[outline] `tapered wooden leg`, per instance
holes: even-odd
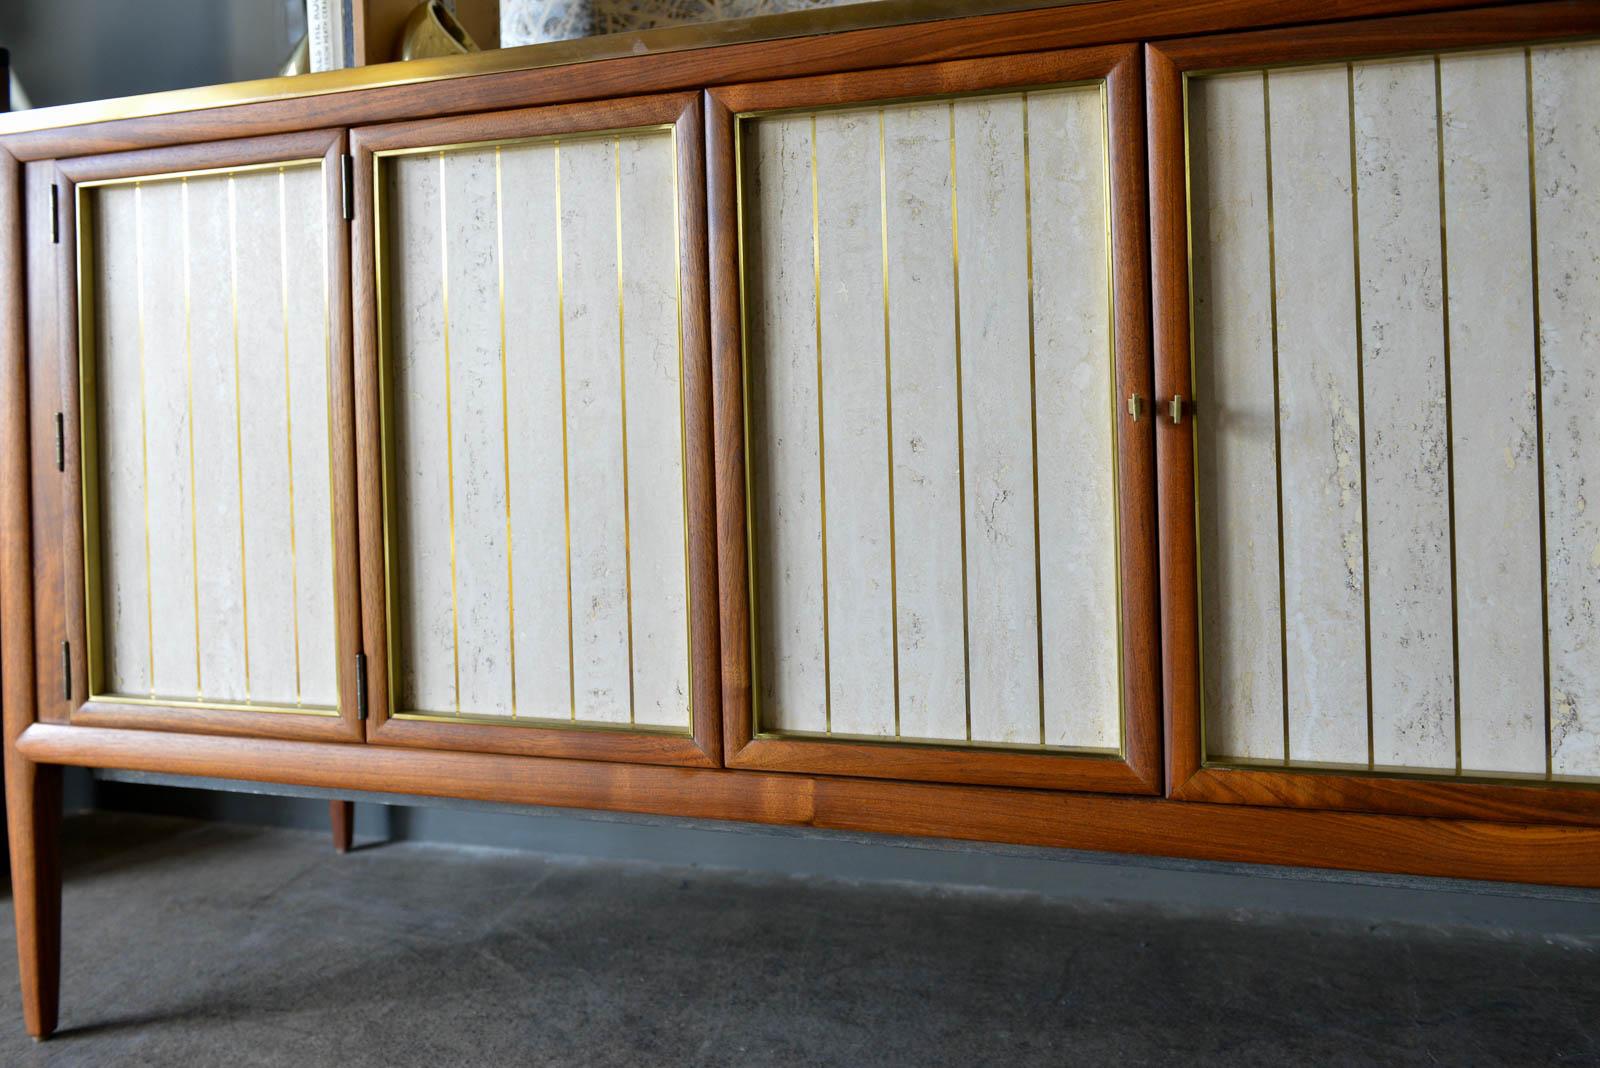
[[[330,802],[330,818],[335,850],[342,855],[350,850],[353,840],[354,802],[336,800]]]
[[[16,751],[17,739],[36,717],[32,582],[29,424],[26,409],[28,386],[26,362],[21,171],[16,159],[0,148],[0,716],[12,886],[22,999],[27,1030],[36,1038],[46,1038],[56,1028],[59,996],[61,866],[58,840],[62,800],[61,768],[24,760]]]
[[[28,762],[8,747],[5,757],[5,786],[12,888],[21,990],[26,1029],[37,1039],[47,1038],[57,1027],[59,992],[61,920],[61,869],[59,839],[62,798],[61,767]]]

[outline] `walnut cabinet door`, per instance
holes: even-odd
[[[376,743],[695,765],[717,764],[720,746],[712,528],[708,365],[705,341],[701,111],[697,94],[679,94],[402,123],[354,130],[356,369],[362,520],[364,634],[373,704],[370,739]]]
[[[1124,792],[1159,790],[1150,380],[1144,289],[1143,143],[1137,49],[1125,46],[730,86],[707,93],[726,759],[734,767]]]
[[[61,586],[40,598],[41,647],[58,624],[63,634],[60,698],[41,702],[41,715],[80,724],[337,740],[359,740],[356,656],[359,646],[348,336],[347,231],[340,200],[344,131],[313,131],[257,139],[66,160],[56,170],[62,315],[59,365],[36,372],[60,384],[59,495],[41,495],[41,512],[59,523],[59,534],[40,542],[40,572],[59,576]]]
[[[1170,791],[1179,798],[1520,819],[1600,820],[1600,451],[1594,403],[1600,395],[1600,260],[1600,135],[1592,118],[1600,87],[1600,18],[1562,3],[1160,43],[1147,49],[1158,392],[1194,404],[1193,419],[1158,426]]]

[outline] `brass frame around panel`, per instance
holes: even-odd
[[[152,660],[150,664],[151,693],[137,696],[104,690],[104,625],[101,558],[97,348],[95,344],[97,308],[94,189],[133,185],[136,199],[138,256],[139,326],[141,427],[146,426],[142,242],[142,186],[175,181],[185,184],[189,178],[232,177],[240,174],[314,167],[321,173],[326,167],[324,158],[316,157],[85,181],[74,184],[76,227],[75,259],[79,299],[77,368],[79,381],[81,508],[88,701],[124,705],[214,711],[265,712],[340,718],[338,707],[268,702],[192,699],[158,694],[154,689],[153,654],[153,614],[147,590],[147,633]],[[143,463],[145,490],[146,581],[148,586],[150,565],[148,510],[148,447],[146,441]],[[324,279],[325,316],[329,297]],[[191,475],[190,495],[192,508],[194,495]]]
[[[674,220],[678,217],[678,141],[675,123],[657,123],[631,127],[377,150],[372,153],[374,262],[377,305],[378,364],[385,606],[388,631],[389,719],[569,730],[678,735],[691,735],[694,713],[692,692],[687,697],[684,726],[638,724],[632,721],[633,678],[630,622],[629,655],[630,722],[620,723],[576,719],[571,596],[570,480],[567,474],[564,283],[562,279],[559,156],[561,144],[612,142],[615,180],[620,183],[620,157],[615,147],[625,138],[656,134],[667,135],[672,159]],[[562,455],[567,584],[569,707],[566,718],[527,715],[514,707],[512,715],[400,709],[399,704],[401,659],[398,655],[393,566],[397,500],[393,480],[396,431],[391,403],[390,358],[393,351],[385,262],[387,218],[384,205],[385,159],[419,155],[443,156],[460,151],[495,150],[497,205],[500,191],[500,148],[532,145],[552,145],[555,175],[555,215],[558,327],[562,383]],[[682,235],[674,224],[673,247],[678,355],[680,461],[687,457],[684,403],[682,316]],[[503,217],[496,218],[502,376],[507,352],[504,322]],[[684,510],[685,641],[691,643],[692,593],[689,579],[687,506]],[[512,593],[509,527],[509,476],[507,486],[507,550],[508,602]],[[683,501],[687,502],[688,463],[680,463]],[[618,258],[618,310],[620,326],[622,267]],[[508,453],[508,429],[502,426],[503,450]],[[619,183],[613,192],[614,204],[621,191]],[[508,639],[515,644],[514,622]],[[631,576],[628,609],[631,617]],[[631,572],[631,544],[627,548]]]
[[[961,750],[990,750],[1098,758],[1126,759],[1126,687],[1117,686],[1118,746],[1113,748],[982,742],[972,739],[965,538],[966,508],[962,385],[960,371],[959,230],[955,176],[955,104],[966,100],[1013,97],[1023,103],[1030,96],[1094,87],[1099,93],[1105,233],[1111,456],[1113,565],[1115,569],[1115,654],[1119,681],[1125,668],[1121,543],[1122,503],[1116,393],[1115,275],[1113,271],[1109,117],[1106,78],[1100,77],[992,90],[857,101],[814,107],[798,106],[737,112],[732,118],[739,291],[741,379],[747,457],[752,439],[746,227],[746,169],[744,165],[744,130],[746,121],[772,117],[812,117],[833,112],[878,110],[880,119],[886,111],[930,104],[949,105],[953,308],[957,367],[958,468],[961,473],[961,495],[964,680],[966,729],[964,738],[913,738],[899,734],[898,638],[895,647],[895,733],[891,735],[844,734],[828,731],[763,730],[760,644],[758,638],[760,622],[753,464],[745,463],[747,576],[750,623],[748,634],[752,738],[820,740]],[[884,265],[886,405],[892,405],[888,373],[887,230],[882,235]],[[886,207],[885,173],[880,130],[880,211]],[[1030,254],[1029,275],[1030,388],[1032,381],[1032,278]],[[815,137],[812,133],[811,182],[815,183]],[[1041,673],[1043,617],[1035,621],[1039,632]],[[819,413],[820,419],[820,313],[818,332]],[[813,242],[817,239],[816,207],[813,193]],[[1042,680],[1040,688],[1041,717],[1044,700]],[[1037,551],[1034,571],[1039,582]],[[820,275],[813,283],[820,290]]]
[[[1594,43],[1600,39],[1589,37],[1482,47],[1474,46],[1316,60],[1197,69],[1182,72],[1181,84],[1187,248],[1190,386],[1192,394],[1197,380],[1197,343],[1194,330],[1192,155],[1189,81],[1228,74],[1261,73],[1264,82],[1269,71],[1346,68],[1351,102],[1351,152],[1355,152],[1353,68],[1356,63],[1390,63],[1432,59],[1434,73],[1436,147],[1438,182],[1447,475],[1446,488],[1449,523],[1455,758],[1454,770],[1377,765],[1371,758],[1370,602],[1367,609],[1368,703],[1368,761],[1367,765],[1298,761],[1280,760],[1211,756],[1206,743],[1207,707],[1204,612],[1197,612],[1199,731],[1202,768],[1270,769],[1288,768],[1326,774],[1434,782],[1458,782],[1488,785],[1547,785],[1554,788],[1600,788],[1600,776],[1554,775],[1551,768],[1548,572],[1546,541],[1542,383],[1542,331],[1539,304],[1537,207],[1533,105],[1532,52],[1535,47],[1569,47]],[[1521,54],[1525,67],[1531,256],[1529,265],[1533,289],[1535,428],[1537,440],[1544,709],[1545,771],[1541,773],[1463,771],[1460,750],[1459,608],[1456,587],[1453,421],[1451,378],[1448,243],[1445,202],[1442,102],[1442,59],[1449,56]],[[1199,543],[1201,499],[1198,462],[1194,467],[1196,597],[1202,598],[1201,572],[1204,556]],[[1363,462],[1362,483],[1363,538],[1366,542],[1364,403],[1361,412]],[[1356,298],[1357,344],[1361,352],[1359,274]],[[1190,436],[1196,456],[1200,448],[1197,429],[1191,421]],[[1355,230],[1356,269],[1359,273],[1359,229]]]

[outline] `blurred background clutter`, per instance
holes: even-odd
[[[5,0],[0,5],[0,48],[10,52],[10,107],[16,110],[391,61],[820,8],[839,0],[347,0],[140,0],[136,3],[95,0]]]

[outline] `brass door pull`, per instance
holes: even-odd
[[[1133,393],[1128,397],[1127,406],[1127,410],[1129,415],[1134,422],[1138,422],[1143,413],[1145,405],[1145,400],[1141,394],[1137,393]]]
[[[1175,395],[1170,399],[1169,412],[1171,422],[1175,425],[1182,424],[1186,403],[1182,395]]]

